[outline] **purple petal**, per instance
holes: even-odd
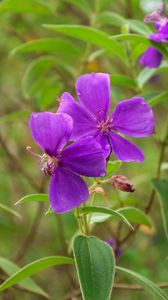
[[[92,177],[96,177],[105,176],[106,170],[106,161],[102,150],[101,147],[97,141],[92,137],[83,137],[71,145],[66,148],[63,153],[61,158],[61,162],[67,167],[74,172],[80,175]]]
[[[139,63],[149,68],[155,68],[159,67],[162,61],[162,53],[160,52],[155,48],[151,46],[144,52],[144,53],[140,58]]]
[[[143,162],[144,160],[144,155],[142,151],[139,148],[129,141],[125,139],[119,135],[113,132],[112,131],[109,135],[110,141],[112,148],[113,151],[116,157],[120,160],[126,162],[136,161],[137,162]]]
[[[64,213],[73,209],[77,207],[82,203],[86,201],[89,197],[89,192],[86,184],[82,178],[81,177],[62,167],[58,167],[55,172],[55,174],[52,178],[51,177],[49,194],[51,206],[52,210],[53,210],[58,213]]]
[[[94,133],[97,129],[97,125],[96,121],[92,115],[78,103],[76,102],[72,96],[68,93],[63,93],[62,97],[61,95],[61,100],[60,105],[58,109],[58,112],[63,113],[61,112],[66,113],[72,117],[73,119],[73,129],[71,138],[74,139],[82,137],[86,135],[93,135]]]
[[[160,43],[165,40],[166,40],[167,37],[168,36],[162,33],[154,33],[156,34],[151,34],[149,35],[149,39],[158,43]]]
[[[111,151],[111,146],[109,142],[108,136],[101,132],[99,132],[98,135],[95,136],[96,141],[99,143],[102,148],[103,152],[104,152],[104,156],[107,158],[110,155]]]
[[[110,78],[108,74],[102,73],[93,73],[91,74],[86,74],[81,76],[77,79],[76,86],[77,95],[82,105],[99,120],[102,120],[107,118],[109,112],[110,104]]]
[[[72,132],[73,121],[71,117],[66,114],[59,114],[47,112],[43,112],[45,113],[35,113],[31,114],[29,123],[31,132],[33,137],[33,138],[36,142],[47,154],[51,156],[55,156],[64,146],[68,141]]]
[[[152,134],[154,130],[154,119],[153,112],[149,105],[145,102],[143,98],[139,97],[135,97],[118,103],[111,117],[112,119],[113,129],[118,131],[128,136],[136,137],[136,138],[148,136]]]

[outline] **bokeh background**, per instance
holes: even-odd
[[[45,215],[50,203],[32,202],[15,206],[15,202],[26,195],[36,193],[47,193],[48,187],[48,178],[44,177],[40,169],[36,158],[30,155],[26,150],[26,146],[31,146],[36,153],[40,151],[33,142],[29,131],[28,122],[29,116],[32,111],[56,111],[59,101],[59,97],[63,91],[70,91],[75,97],[75,80],[80,74],[94,72],[108,72],[111,76],[111,108],[119,101],[137,95],[143,95],[147,101],[157,97],[162,93],[162,101],[153,107],[155,112],[156,126],[155,134],[149,138],[135,141],[145,152],[146,159],[144,163],[140,164],[135,163],[123,164],[117,174],[126,176],[134,183],[136,190],[132,195],[117,191],[109,184],[104,187],[108,198],[107,205],[111,202],[115,206],[128,205],[143,208],[146,204],[152,189],[151,179],[155,177],[159,158],[160,144],[159,140],[163,138],[165,134],[168,108],[167,71],[166,58],[162,70],[142,73],[143,68],[138,63],[138,57],[148,47],[138,41],[125,41],[120,42],[126,53],[126,63],[111,53],[95,45],[43,27],[42,24],[67,24],[84,25],[99,29],[111,36],[123,33],[134,32],[141,34],[140,29],[132,28],[126,19],[131,19],[143,21],[144,16],[158,6],[161,1],[113,0],[96,1],[90,0],[77,1],[73,0],[20,1],[13,0],[13,4],[4,6],[8,1],[0,1],[0,102],[1,114],[0,125],[1,153],[0,192],[0,256],[4,257],[21,266],[44,256],[55,255],[67,255],[69,250],[68,245],[72,236],[77,230],[77,225],[72,212],[59,216],[52,214]],[[121,245],[122,255],[117,260],[118,265],[132,269],[146,276],[155,282],[165,282],[168,277],[168,260],[166,260],[168,245],[163,228],[158,197],[155,197],[155,201],[150,213],[152,221],[152,228],[141,226],[134,238]],[[73,296],[68,294],[78,287],[74,268],[58,267],[41,272],[32,278],[50,295],[50,299],[81,299],[80,295]],[[0,299],[18,300],[44,299],[42,296],[24,291],[16,287],[8,290],[0,295]],[[117,233],[118,222],[109,221],[96,225],[94,229],[95,234],[104,240],[115,237]],[[125,299],[140,300],[152,297],[144,292],[114,289],[112,299],[116,300]],[[166,178],[168,173],[167,152],[164,158],[161,168],[161,178]],[[120,275],[116,277],[116,282],[129,282]],[[2,281],[9,275],[1,269],[0,277]],[[101,195],[96,195],[98,205],[105,201]],[[34,45],[30,43],[38,39],[50,39]],[[127,234],[127,229],[123,226],[121,235]],[[108,14],[102,15],[104,11],[114,14],[107,18]],[[21,47],[25,43],[29,43],[27,48]]]

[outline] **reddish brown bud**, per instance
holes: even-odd
[[[126,192],[134,192],[135,190],[135,189],[132,183],[124,176],[119,175],[115,175],[113,176],[112,177],[112,184],[116,189]]]

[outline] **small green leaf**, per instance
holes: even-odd
[[[18,46],[11,51],[11,55],[14,55],[18,53],[32,53],[37,52],[50,53],[50,54],[55,52],[56,53],[65,57],[67,56],[70,57],[76,57],[80,55],[80,51],[79,50],[72,42],[65,40],[53,38],[46,38],[42,39],[39,39],[33,40],[29,42],[22,44]]]
[[[120,85],[125,87],[128,88],[136,88],[137,86],[137,85],[136,81],[129,77],[125,75],[111,75],[110,77],[112,85],[113,84]]]
[[[24,95],[29,98],[30,97],[34,95],[37,91],[43,87],[43,83],[42,85],[43,80],[51,68],[55,66],[56,62],[54,58],[50,57],[42,57],[32,62],[28,67],[24,75],[22,82],[22,87]]]
[[[151,33],[153,33],[152,32],[148,26],[142,22],[136,20],[130,19],[126,19],[119,15],[115,13],[105,11],[99,14],[96,19],[98,23],[108,25],[122,26],[127,24],[131,30],[132,30],[143,35],[147,35]]]
[[[149,105],[153,107],[154,106],[162,101],[167,100],[168,98],[168,92],[161,92],[158,96],[154,97],[150,100],[148,102]]]
[[[114,219],[121,220],[126,224],[133,229],[132,225],[129,222],[125,217],[125,216],[120,213],[119,212],[112,209],[103,207],[95,206],[86,206],[81,209],[81,212],[85,214],[92,213],[102,213],[110,215],[114,217],[116,218]]]
[[[45,257],[35,261],[27,265],[21,269],[19,270],[0,285],[0,291],[3,291],[14,285],[19,282],[26,278],[31,276],[34,274],[35,274],[40,271],[53,266],[60,265],[73,264],[74,262],[75,261],[71,258],[60,256],[48,256],[50,257]]]
[[[104,177],[108,177],[112,176],[112,174],[116,173],[119,169],[121,166],[121,161],[117,160],[115,161],[108,161],[107,166],[106,172],[106,176]]]
[[[137,82],[139,87],[142,88],[146,82],[148,82],[149,79],[155,74],[155,70],[154,69],[144,68],[143,68],[141,72],[139,74],[137,78]]]
[[[17,217],[17,218],[22,219],[19,213],[16,211],[1,203],[0,204],[0,209],[1,209],[12,214]]]
[[[0,13],[8,12],[21,13],[30,13],[44,15],[51,14],[52,12],[52,8],[45,2],[47,1],[37,0],[5,0],[0,3]]]
[[[29,194],[31,195],[27,195],[22,198],[15,203],[15,205],[16,205],[28,202],[48,202],[49,200],[48,194]]]
[[[45,24],[44,27],[48,29],[56,31],[64,34],[78,39],[84,41],[88,43],[93,44],[106,49],[110,52],[116,55],[121,59],[125,58],[125,53],[122,46],[121,46],[116,42],[112,40],[108,34],[102,31],[88,26],[76,25],[55,25]]]
[[[111,295],[112,288],[114,279],[115,265],[115,260],[113,252],[111,248],[104,242],[94,237],[78,236],[74,239],[73,249],[76,267],[82,293],[83,299],[86,300],[109,300]]]
[[[154,179],[153,182],[154,185],[156,189],[159,194],[160,204],[162,217],[163,223],[164,228],[167,239],[168,239],[168,180],[162,179],[163,180],[158,180]]]
[[[134,207],[123,207],[125,208],[121,208],[116,211],[122,214],[122,215],[126,217],[126,219],[130,222],[134,222],[132,223],[147,225],[145,226],[151,227],[151,223],[148,217],[149,216],[147,216],[140,210]]]
[[[154,296],[157,298],[155,299],[168,300],[168,297],[164,291],[156,286],[155,284],[148,279],[137,273],[133,271],[120,267],[117,266],[116,269],[116,271],[124,275],[125,276],[134,280],[143,287],[143,288]]]
[[[43,296],[47,298],[48,298],[48,295],[34,282],[31,278],[27,278],[23,280],[19,283],[20,286],[29,291]],[[10,276],[19,271],[20,270],[18,266],[9,260],[5,258],[1,257],[0,258],[0,267],[6,274]]]
[[[120,34],[118,35],[114,35],[110,37],[112,40],[123,41],[132,41],[138,43],[144,43],[148,45],[150,45],[150,42],[148,38],[144,36],[136,34]]]

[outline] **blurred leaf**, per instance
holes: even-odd
[[[0,291],[3,291],[7,289],[12,286],[21,281],[25,278],[33,275],[40,271],[50,267],[60,265],[73,264],[74,262],[75,261],[71,258],[60,256],[48,256],[50,257],[45,257],[35,261],[29,264],[22,268],[10,277],[4,282],[0,285]]]
[[[54,77],[49,80],[45,80],[45,82],[43,85],[43,86],[39,91],[39,98],[38,105],[40,108],[41,109],[46,109],[55,103],[56,103],[56,96],[57,98],[60,94],[62,90],[63,85],[60,84],[62,83],[58,81],[56,77],[55,79]]]
[[[90,6],[88,1],[86,0],[66,0],[64,1],[74,5],[75,6],[87,15],[90,16],[91,14],[91,6]]]
[[[0,209],[5,210],[5,211],[10,213],[16,216],[17,218],[22,219],[19,213],[16,211],[1,203],[0,204]]]
[[[75,262],[77,270],[78,277],[82,294],[84,300],[109,300],[111,293],[114,279],[115,267],[115,258],[113,252],[111,248],[108,244],[94,237],[77,236],[74,241],[73,247]]]
[[[160,67],[159,67],[155,69],[143,68],[141,72],[139,74],[137,78],[137,82],[139,86],[140,87],[142,88],[146,82],[147,83],[154,75],[159,74],[163,72],[167,72],[168,70],[168,64],[165,62],[163,62]]]
[[[108,161],[106,171],[106,176],[104,177],[108,177],[112,176],[112,174],[118,171],[121,166],[121,161],[117,160],[115,161]]]
[[[27,279],[22,280],[19,284],[21,287],[29,291],[43,296],[47,298],[49,298],[47,294],[30,278],[25,278]],[[9,260],[5,258],[1,257],[0,258],[0,267],[6,274],[10,276],[19,271],[19,267],[15,264]]]
[[[29,97],[28,98],[34,95],[35,93],[36,92],[43,87],[42,82],[44,77],[48,72],[56,63],[54,58],[50,57],[42,57],[32,62],[27,69],[24,75],[22,82],[22,87],[25,97]]]
[[[136,20],[130,19],[126,19],[120,15],[117,14],[112,12],[105,11],[98,15],[96,21],[101,24],[105,24],[109,25],[109,24],[117,26],[121,26],[120,27],[126,24],[128,24],[131,30],[135,31],[136,32],[144,35],[148,35],[148,34],[152,33],[152,32],[148,26],[142,22]]]
[[[125,276],[134,280],[143,287],[143,288],[154,296],[156,297],[156,299],[168,300],[168,297],[163,290],[159,288],[152,282],[148,279],[137,273],[133,271],[120,267],[117,266],[116,269],[116,271],[124,275]]]
[[[72,42],[65,40],[53,38],[45,38],[43,39],[36,39],[26,43],[20,45],[15,48],[11,51],[11,55],[14,55],[18,53],[32,53],[36,52],[49,53],[55,52],[59,54],[64,56],[66,59],[66,56],[75,57],[79,56],[80,54],[80,52],[78,48]]]
[[[155,71],[155,69],[143,68],[141,72],[139,74],[137,78],[137,82],[139,87],[142,88],[147,81],[154,75]]]
[[[10,113],[0,117],[0,123],[8,122],[21,121],[23,120],[21,119],[27,118],[30,114],[30,112],[24,111],[17,111]]]
[[[44,27],[59,32],[86,42],[92,44],[99,46],[99,47],[107,49],[110,52],[116,55],[121,59],[123,60],[125,56],[125,53],[122,46],[121,46],[110,38],[108,34],[104,32],[94,28],[88,26],[76,25],[53,25],[45,24]]]
[[[147,25],[140,21],[131,19],[127,19],[127,21],[126,19],[127,23],[129,26],[131,30],[143,35],[148,35],[154,32],[147,26]]]
[[[162,217],[163,223],[164,228],[167,239],[168,237],[168,180],[163,179],[161,180],[154,179],[153,182],[154,185],[156,189],[159,194],[160,204]]]
[[[151,223],[147,215],[146,215],[140,210],[134,207],[124,207],[119,209],[116,211],[122,214],[122,215],[126,217],[129,222],[132,222],[136,224],[141,224],[145,225],[149,227],[151,227]]]
[[[112,209],[103,207],[95,206],[86,206],[81,209],[81,212],[85,214],[92,213],[102,213],[110,215],[115,217],[115,219],[120,220],[121,220],[126,224],[133,229],[132,225],[129,222],[125,217],[125,216],[120,213],[119,212]]]
[[[21,204],[23,203],[35,201],[36,202],[47,202],[49,201],[49,197],[48,194],[29,194],[31,195],[27,195],[22,198],[15,203],[15,205]]]
[[[106,12],[101,12],[100,14],[96,16],[96,19],[97,23],[103,24],[107,25],[105,24],[109,25],[109,24],[117,26],[121,26],[125,24],[125,18],[121,16],[116,13],[111,13],[113,12],[104,11]]]
[[[161,93],[157,96],[148,101],[148,104],[151,106],[153,106],[159,103],[164,100],[167,100],[168,96],[168,92],[163,92]]]
[[[5,0],[0,3],[0,13],[9,12],[22,13],[26,13],[26,12],[30,13],[44,15],[53,13],[52,12],[52,8],[48,5],[46,1],[38,0]]]
[[[119,35],[114,35],[110,37],[112,40],[123,41],[123,40],[136,42],[137,43],[143,43],[149,45],[150,45],[150,42],[148,38],[144,36],[136,34],[117,34]]]
[[[110,77],[111,79],[111,83],[114,84],[120,85],[128,88],[136,88],[137,86],[136,81],[129,77],[125,75],[111,75]]]

